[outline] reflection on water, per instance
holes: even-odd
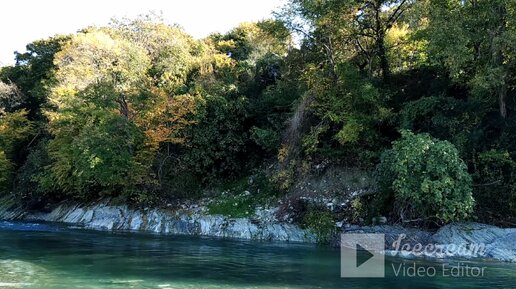
[[[29,224],[0,222],[0,288],[67,288],[212,288],[398,288],[512,288],[516,275],[516,265],[495,263],[488,264],[485,278],[395,278],[391,266],[403,261],[391,259],[388,263],[387,279],[340,279],[340,258],[338,250],[298,244],[266,243],[199,238],[148,235],[129,233],[107,233],[78,230],[46,224]],[[431,266],[436,264],[419,262],[420,266]]]
[[[0,288],[12,287],[13,288],[21,288],[25,286],[33,285],[35,282],[35,277],[48,275],[42,267],[32,264],[33,263],[17,260],[0,260]]]

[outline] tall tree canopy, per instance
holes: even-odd
[[[135,204],[160,204],[165,200],[194,197],[213,188],[259,172],[267,176],[266,190],[273,188],[277,195],[294,193],[293,184],[328,165],[356,168],[381,175],[381,168],[407,173],[406,163],[417,168],[418,177],[411,179],[410,186],[421,193],[407,197],[392,178],[384,178],[374,195],[360,199],[370,214],[400,216],[399,208],[410,208],[410,219],[431,219],[446,222],[472,215],[472,205],[476,203],[474,214],[483,220],[498,221],[516,216],[516,131],[515,100],[516,2],[508,0],[491,1],[487,0],[289,0],[273,19],[241,24],[226,33],[215,33],[203,39],[194,39],[177,26],[167,24],[157,15],[115,20],[105,27],[89,27],[71,35],[57,36],[27,44],[27,53],[16,53],[17,64],[0,69],[0,191],[12,194],[30,206],[70,198],[86,200],[108,197]],[[430,153],[422,155],[414,142],[433,146]],[[452,162],[439,152],[441,147],[454,156]],[[441,194],[439,190],[445,187],[459,194]],[[414,200],[433,210],[418,210]],[[445,172],[441,171],[442,160],[448,160]],[[467,188],[456,188],[458,183],[466,184]],[[419,215],[440,214],[438,218]]]

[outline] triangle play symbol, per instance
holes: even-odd
[[[356,258],[356,265],[357,269],[359,267],[366,262],[371,259],[374,255],[359,244],[356,244],[356,253],[357,251]]]

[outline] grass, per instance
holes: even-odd
[[[210,204],[208,206],[209,213],[213,215],[222,215],[234,218],[238,218],[247,217],[253,214],[256,206],[256,204],[251,195],[239,194],[241,195],[230,196],[226,196],[214,201]]]
[[[268,178],[263,174],[259,174],[254,176],[252,184],[249,183],[249,177],[242,178],[231,183],[224,184],[221,188],[223,192],[226,192],[211,202],[208,206],[208,212],[213,215],[222,215],[234,218],[248,217],[254,214],[256,207],[266,205],[276,200],[279,194],[270,183]]]

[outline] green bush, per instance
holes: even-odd
[[[255,126],[255,127],[251,128],[251,139],[258,145],[266,151],[271,152],[277,150],[278,146],[279,146],[280,138],[278,132],[275,131],[270,129],[262,129]]]
[[[310,206],[303,217],[301,226],[314,234],[315,234],[318,243],[324,244],[330,242],[331,238],[336,232],[335,223],[333,219],[332,213],[327,209],[314,206]]]
[[[394,211],[402,221],[411,220],[436,220],[439,224],[467,218],[473,210],[474,200],[472,194],[472,180],[467,171],[467,166],[459,156],[457,149],[450,142],[437,140],[426,134],[417,134],[404,130],[400,139],[393,143],[393,147],[382,154],[381,161],[377,168],[378,185],[381,191],[394,198]]]

